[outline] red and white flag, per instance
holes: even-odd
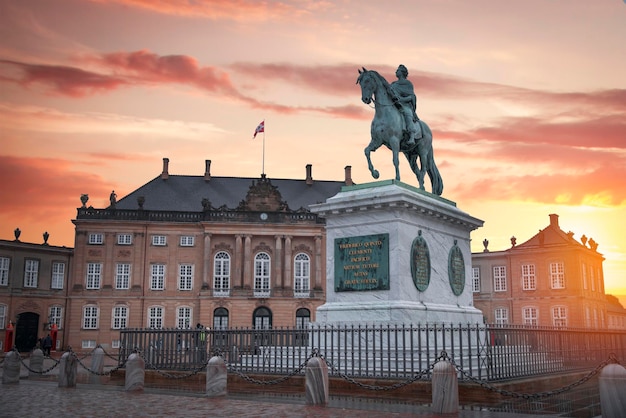
[[[258,133],[264,132],[264,121],[262,121],[256,128],[254,133],[253,138],[254,139]]]

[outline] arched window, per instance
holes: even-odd
[[[213,327],[215,330],[226,329],[228,328],[229,316],[229,311],[225,308],[221,307],[214,310],[213,319]]]
[[[83,307],[83,329],[98,329],[99,317],[99,308],[94,305],[87,305]]]
[[[191,307],[187,306],[181,306],[177,308],[176,327],[180,329],[191,329],[191,322],[192,312]]]
[[[164,310],[162,306],[152,306],[148,308],[148,328],[154,328],[158,329],[163,328],[163,320]]]
[[[271,260],[270,255],[264,252],[260,252],[255,256],[254,263],[254,297],[270,297],[270,262]]]
[[[307,328],[309,323],[310,323],[310,310],[305,308],[299,308],[296,312],[296,327],[299,328]]]
[[[271,329],[272,325],[272,313],[268,308],[264,307],[260,307],[254,310],[253,317],[253,325],[254,329]]]
[[[227,252],[221,251],[214,255],[213,283],[213,290],[214,296],[229,296],[230,288],[230,256]]]
[[[298,253],[294,259],[294,297],[310,297],[310,257],[304,253]]]
[[[0,329],[5,329],[6,327],[7,306],[8,305],[0,304],[0,305]]]
[[[113,307],[112,314],[112,329],[123,329],[127,327],[128,323],[128,307],[124,305],[117,305]]]

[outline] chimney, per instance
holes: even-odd
[[[349,165],[345,167],[345,183],[347,186],[351,186],[355,184],[354,183],[351,176],[351,165],[350,167]]]
[[[556,214],[551,214],[549,215],[550,219],[550,226],[557,228],[559,228],[559,224],[558,220],[559,216]]]
[[[312,173],[312,166],[311,164],[307,164],[306,167],[306,183],[307,185],[311,185],[313,184]]]
[[[211,160],[205,160],[205,169],[204,178],[205,182],[209,182],[211,179],[210,168],[211,164]]]
[[[169,158],[163,158],[163,170],[161,174],[161,179],[163,180],[167,180],[169,177],[168,168],[169,162]]]

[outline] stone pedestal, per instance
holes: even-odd
[[[312,205],[311,210],[326,219],[327,235],[326,254],[327,260],[326,285],[326,303],[317,309],[316,320],[317,324],[354,324],[483,323],[483,313],[474,307],[471,288],[471,263],[470,232],[482,226],[483,222],[458,209],[456,203],[394,180],[342,187],[342,191],[322,204]]]
[[[89,378],[89,383],[94,384],[102,384],[102,376],[104,364],[104,351],[101,347],[97,347],[93,352],[92,356],[91,365],[91,370],[99,374],[90,373]]]
[[[207,397],[219,397],[227,395],[227,368],[223,359],[218,356],[214,356],[209,361],[207,365],[205,393]]]
[[[42,350],[36,347],[31,354],[29,361],[29,376],[41,376],[43,369],[44,354]]]
[[[19,383],[20,378],[21,360],[18,351],[11,351],[6,354],[3,364],[2,384],[15,384]]]

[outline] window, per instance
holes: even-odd
[[[303,308],[299,308],[296,312],[296,327],[301,329],[308,328],[308,324],[310,323],[310,313],[309,309]]]
[[[0,257],[0,286],[8,286],[9,269],[10,265],[10,259],[6,257]]]
[[[585,263],[582,263],[581,269],[582,271],[583,289],[586,290],[588,289],[587,274],[587,268]]]
[[[120,245],[131,245],[132,243],[132,234],[118,234],[117,237],[117,244]]]
[[[186,306],[182,306],[177,308],[176,327],[182,329],[189,329],[191,324],[191,308]]]
[[[115,289],[127,289],[129,288],[131,269],[131,264],[127,263],[117,263],[116,266]]]
[[[192,290],[192,287],[194,275],[194,264],[179,264],[179,290]]]
[[[496,308],[494,312],[495,319],[495,323],[498,325],[504,325],[508,324],[508,308],[504,308],[500,307],[502,308]]]
[[[150,290],[164,290],[165,274],[165,264],[151,264],[151,273]]]
[[[159,306],[153,306],[148,309],[148,328],[163,328],[163,307]]]
[[[478,267],[472,267],[472,292],[475,293],[479,293],[480,291],[480,268]]]
[[[271,329],[272,323],[272,315],[270,310],[264,307],[259,307],[254,311],[253,316],[253,325],[254,329]]]
[[[254,297],[266,297],[270,296],[270,257],[267,253],[261,252],[256,255],[254,261]]]
[[[228,328],[229,317],[229,313],[227,309],[221,307],[214,310],[213,323],[213,328],[217,330],[224,329]]]
[[[180,246],[194,246],[194,242],[195,242],[194,238],[196,238],[193,236],[181,236],[180,239]]]
[[[310,259],[308,255],[303,253],[300,253],[295,256],[294,265],[294,297],[310,297]]]
[[[54,323],[57,327],[57,329],[62,329],[62,307],[60,306],[51,306],[49,310],[49,324],[50,328]]]
[[[557,306],[552,308],[553,325],[556,327],[566,327],[567,325],[567,320],[566,307],[562,306]]]
[[[86,286],[87,289],[99,289],[100,287],[101,279],[102,263],[87,263]]]
[[[494,266],[493,269],[494,287],[494,291],[499,292],[507,290],[506,275],[506,266]]]
[[[128,318],[128,307],[123,305],[113,306],[112,319],[112,329],[122,329],[127,328]]]
[[[556,262],[554,263],[550,263],[550,271],[551,283],[552,289],[561,289],[565,288],[564,267],[563,262]]]
[[[101,245],[103,244],[104,236],[102,233],[90,233],[88,237],[88,244],[93,245]]]
[[[94,340],[82,340],[82,342],[81,347],[84,349],[91,349],[96,348],[96,341]],[[58,339],[57,341],[59,341]]]
[[[538,312],[537,308],[533,307],[524,307],[523,309],[522,307],[522,312],[523,324],[526,325],[532,325],[534,326],[538,325]]]
[[[591,319],[590,308],[588,307],[586,307],[585,312],[585,322],[587,327],[591,327]]]
[[[521,266],[522,270],[522,284],[523,290],[536,290],[536,281],[535,264],[524,264]]]
[[[120,340],[119,339],[117,340],[112,340],[111,344],[111,348],[115,349],[119,349],[121,346]]]
[[[24,287],[29,288],[37,288],[38,283],[38,279],[39,261],[37,260],[29,260],[25,260],[24,281]]]
[[[230,255],[223,251],[216,253],[214,259],[214,278],[213,280],[214,296],[228,296],[230,288]]]
[[[83,311],[83,329],[98,329],[98,306],[89,305],[88,306],[84,306]]]
[[[6,321],[7,309],[7,305],[1,304],[0,305],[0,329],[5,329],[6,327]]]
[[[63,289],[64,285],[65,267],[65,263],[61,262],[52,262],[52,266],[51,289]]]
[[[165,246],[166,244],[166,236],[164,235],[153,235],[152,238],[152,245],[155,246]]]
[[[590,269],[590,274],[591,290],[594,291],[595,291],[595,278],[593,266]]]

